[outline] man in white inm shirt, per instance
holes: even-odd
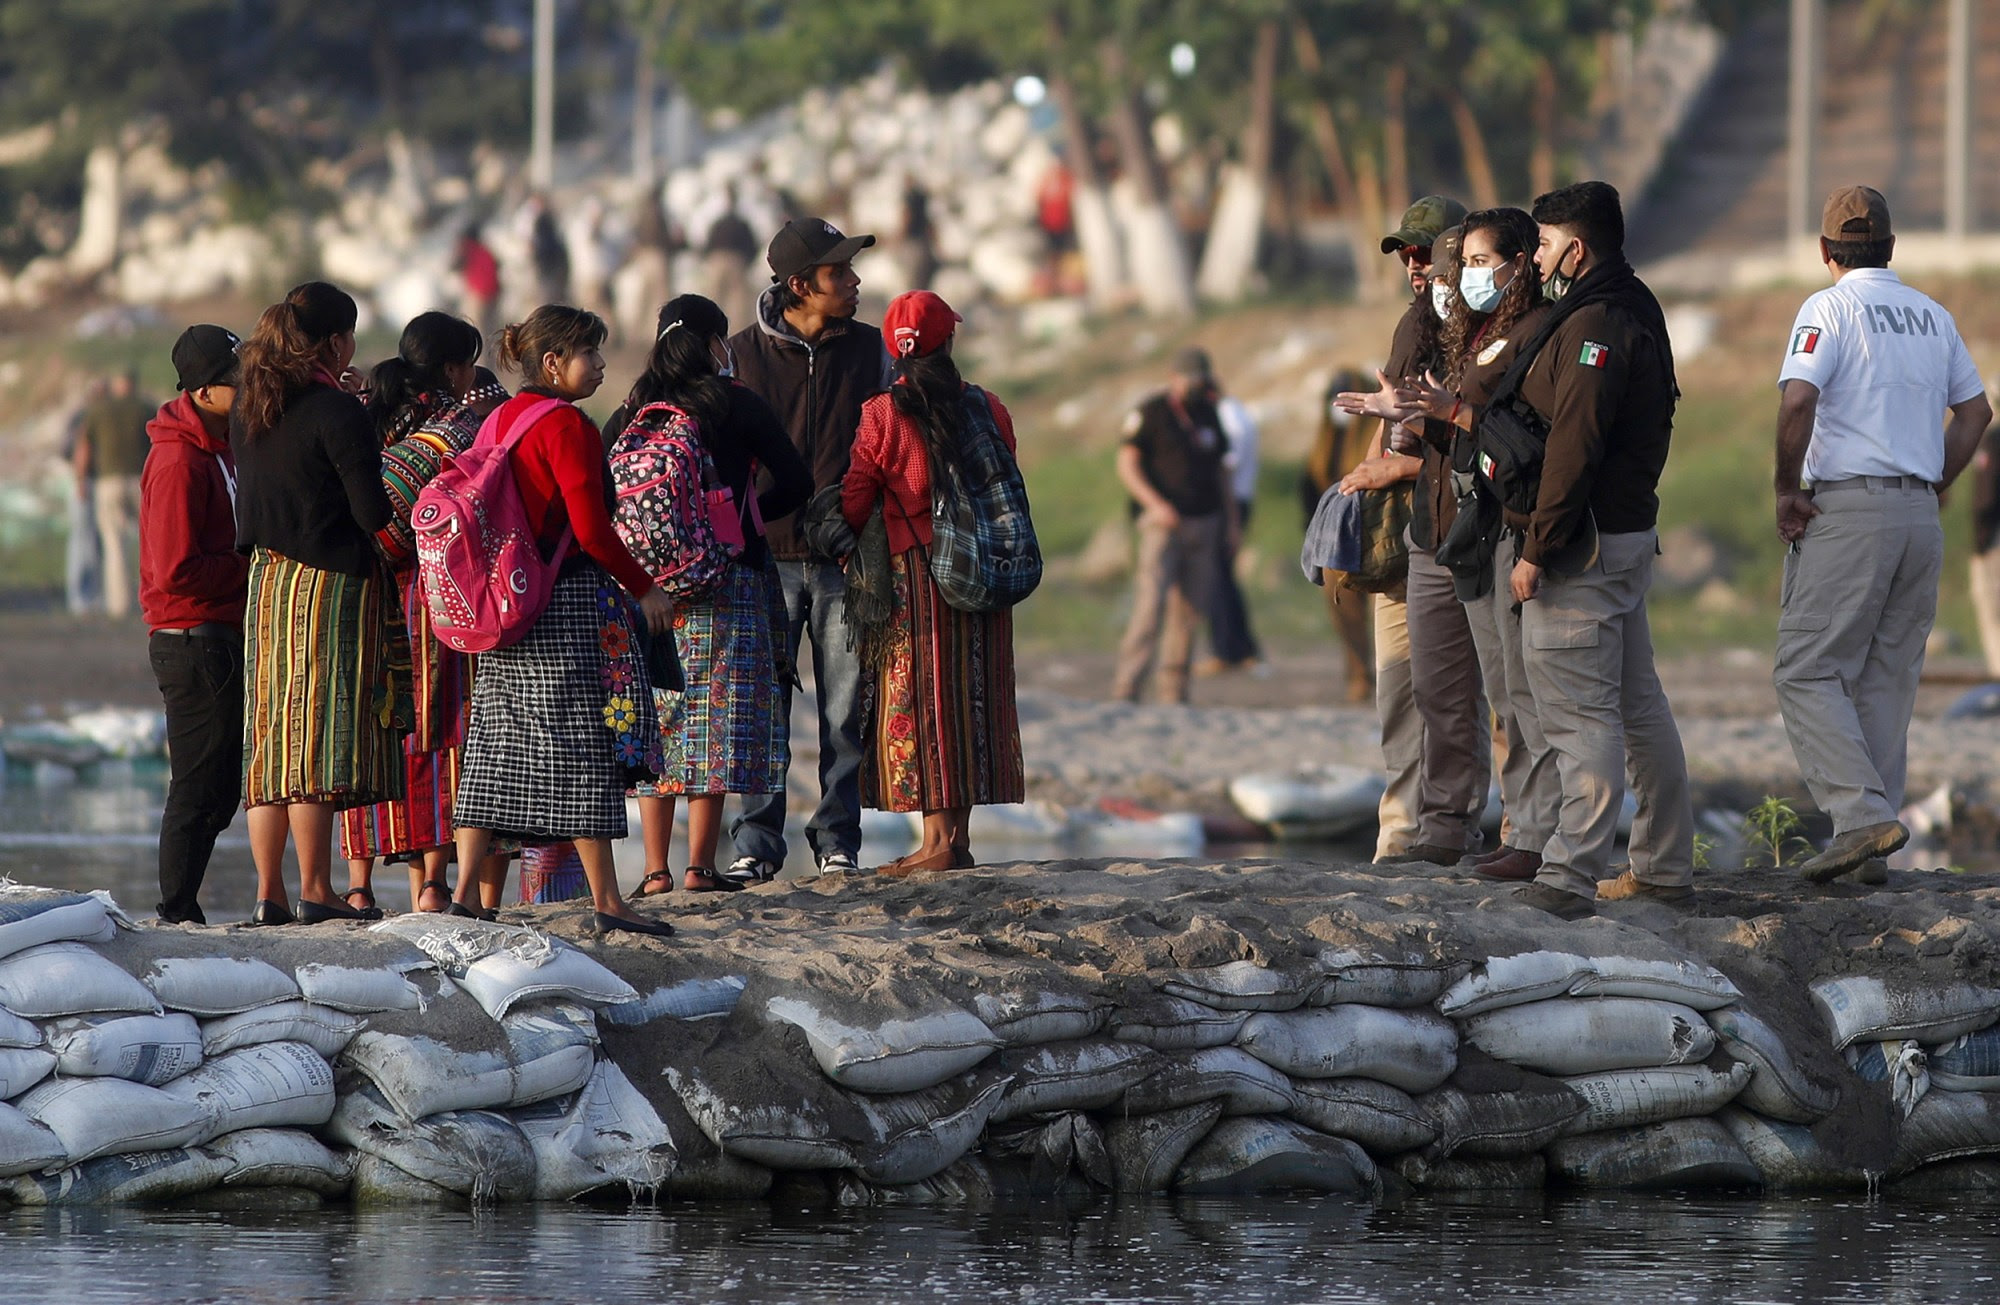
[[[1887,270],[1894,242],[1885,198],[1872,188],[1851,185],[1834,192],[1824,208],[1819,251],[1836,284],[1807,298],[1795,321],[1781,372],[1775,483],[1777,530],[1787,544],[1774,678],[1783,716],[1804,780],[1816,804],[1833,819],[1835,835],[1827,849],[1801,867],[1804,878],[1819,884],[1858,869],[1864,882],[1880,882],[1880,858],[1900,848],[1910,836],[1897,817],[1904,798],[1908,727],[1935,610],[1944,548],[1936,495],[1965,469],[1992,414],[1979,375],[1949,313]]]

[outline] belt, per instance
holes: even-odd
[[[1935,491],[1935,485],[1930,481],[1911,475],[1893,476],[1860,476],[1836,480],[1811,482],[1812,492],[1836,489],[1919,489]]]
[[[164,628],[152,630],[152,634],[182,637],[218,638],[241,637],[240,627],[218,622],[204,622],[188,628]]]

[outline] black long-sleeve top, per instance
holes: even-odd
[[[239,421],[232,421],[230,436],[237,472],[237,548],[244,554],[260,546],[316,569],[365,577],[374,573],[376,558],[372,535],[390,522],[393,510],[382,484],[380,452],[375,431],[360,400],[329,385],[314,384],[290,395],[279,421],[270,429],[248,438]]]

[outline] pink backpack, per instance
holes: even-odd
[[[653,403],[639,410],[612,446],[609,461],[617,498],[613,524],[628,550],[663,590],[677,601],[700,601],[713,593],[732,560],[743,552],[745,539],[733,492],[721,484],[693,416],[667,403]]]
[[[463,653],[483,653],[510,646],[524,637],[547,606],[572,533],[566,529],[552,561],[544,558],[527,518],[508,455],[525,432],[560,404],[560,400],[545,399],[523,408],[503,435],[499,430],[500,409],[488,415],[472,446],[449,460],[419,494],[410,520],[416,541],[418,582],[437,638],[447,646]]]

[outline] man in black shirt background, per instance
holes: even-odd
[[[1118,657],[1112,695],[1121,701],[1137,702],[1150,671],[1159,701],[1186,702],[1196,623],[1219,579],[1220,559],[1234,552],[1239,524],[1225,464],[1227,447],[1214,403],[1215,385],[1210,359],[1201,349],[1186,349],[1176,356],[1167,389],[1142,403],[1127,417],[1116,470],[1137,511],[1138,549],[1132,612]]]

